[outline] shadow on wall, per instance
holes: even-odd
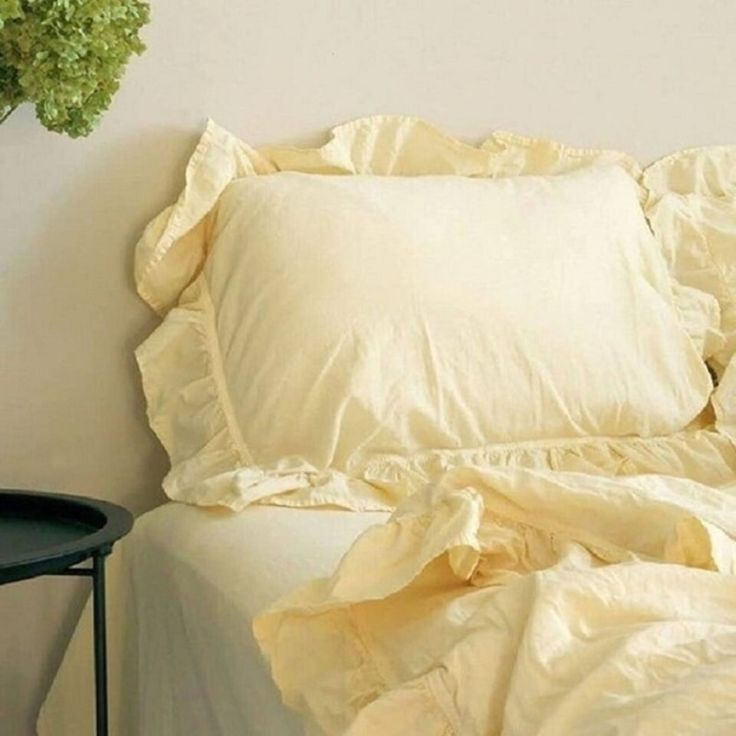
[[[42,489],[102,497],[125,505],[138,514],[164,501],[159,485],[167,467],[166,455],[148,428],[138,372],[132,350],[154,329],[159,320],[136,295],[133,280],[133,247],[148,220],[176,197],[183,183],[183,169],[198,134],[182,130],[147,130],[138,136],[111,142],[101,131],[78,147],[64,147],[64,177],[55,178],[53,170],[38,191],[23,192],[30,212],[6,212],[12,229],[3,247],[0,275],[0,325],[4,353],[0,389],[4,426],[0,431],[3,458],[0,464],[0,486]],[[35,733],[34,720],[88,593],[87,582],[61,578],[44,578],[0,588],[0,715],[2,732],[22,736]]]

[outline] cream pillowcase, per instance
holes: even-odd
[[[709,325],[705,340],[713,342],[714,349],[704,351],[720,375],[736,351],[736,146],[712,146],[684,151],[663,158],[645,169],[641,180],[647,195],[645,210],[672,273],[682,287],[688,288],[717,301],[719,319]]]
[[[682,329],[673,308],[669,275],[641,212],[635,185],[619,168],[610,166],[552,178],[523,177],[493,181],[451,177],[331,177],[286,173],[234,181],[222,195],[211,232],[212,250],[203,275],[216,311],[216,325],[230,401],[245,443],[260,463],[273,464],[288,456],[318,467],[349,471],[357,455],[416,453],[426,448],[459,449],[495,443],[588,436],[657,435],[678,431],[702,409],[712,388],[705,367]]]
[[[709,333],[722,340],[712,352],[710,363],[718,373],[720,382],[712,398],[718,430],[736,441],[736,305],[736,145],[692,149],[674,154],[654,163],[644,171],[643,181],[648,193],[646,209],[652,227],[664,250],[671,272],[681,283],[717,299],[720,319],[717,332],[710,326]]]
[[[408,177],[326,176],[285,173],[237,179],[225,188],[207,225],[210,250],[202,271],[139,354],[154,428],[185,465],[170,495],[199,503],[229,502],[253,485],[252,501],[303,485],[353,483],[350,493],[366,493],[354,483],[387,462],[431,450],[464,450],[496,444],[581,438],[664,435],[683,429],[705,406],[711,389],[709,374],[674,309],[670,275],[641,211],[636,184],[620,167],[601,165],[554,177],[520,177],[492,180],[445,176]],[[233,441],[217,460],[205,449],[206,474],[197,465],[202,431],[219,447],[218,433],[227,432]],[[193,398],[203,387],[193,377],[202,376],[213,396],[210,403]],[[227,488],[212,478],[229,473]]]

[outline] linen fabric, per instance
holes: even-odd
[[[698,354],[716,341],[718,311],[707,293],[674,284],[639,207],[635,165],[621,154],[568,151],[548,143],[529,146],[524,157],[501,135],[479,149],[450,141],[418,121],[376,119],[343,132],[351,141],[313,151],[266,149],[258,154],[211,125],[187,169],[188,184],[180,201],[153,222],[139,245],[137,271],[140,292],[167,316],[161,328],[138,350],[152,425],[170,453],[173,468],[164,485],[171,498],[204,504],[221,503],[236,508],[261,500],[298,505],[336,504],[363,509],[391,508],[414,482],[400,470],[430,453],[447,459],[533,443],[541,456],[587,437],[603,455],[607,444],[631,436],[664,436],[683,429],[706,404],[712,385]],[[450,173],[454,176],[325,176],[338,173],[372,174]],[[529,175],[535,165],[557,174],[546,178]],[[302,173],[275,173],[278,168],[299,168]]]
[[[671,270],[680,284],[706,294],[717,300],[720,317],[717,331],[710,331],[705,340],[711,343],[711,364],[720,377],[720,384],[713,398],[719,429],[736,440],[736,366],[733,359],[736,351],[736,146],[713,146],[678,152],[653,164],[643,173],[643,183],[647,190],[646,211],[654,232],[662,245]]]
[[[331,575],[303,586],[257,618],[253,628],[287,704],[304,715],[308,733],[330,736],[500,736],[505,733],[574,736],[615,733],[655,736],[670,732],[683,736],[728,735],[736,730],[736,487],[706,487],[693,481],[658,475],[613,478],[545,470],[464,467],[451,470],[442,479],[403,502],[388,522],[364,532]]]
[[[246,629],[255,614],[254,632],[285,702],[305,717],[310,733],[373,736],[491,736],[504,733],[585,736],[611,731],[660,736],[663,732],[718,735],[736,732],[736,363],[733,360],[730,237],[734,147],[713,148],[681,153],[644,170],[622,153],[574,148],[497,132],[484,144],[470,147],[444,135],[420,120],[388,117],[368,118],[337,128],[325,145],[315,149],[263,148],[257,152],[210,123],[187,169],[187,185],[178,202],[151,223],[136,251],[138,291],[160,312],[169,316],[138,353],[149,401],[149,418],[173,458],[166,490],[177,499],[242,508],[246,504],[388,508],[400,504],[382,526],[369,526],[378,514],[260,508],[256,505],[240,514],[172,505],[148,517],[113,556],[113,569],[122,569],[129,605],[119,605],[121,575],[111,575],[111,648],[128,656],[112,656],[112,711],[120,733],[172,735],[192,726],[202,732],[242,731],[242,712],[254,717],[245,726],[271,734],[297,728],[290,714],[275,711],[276,695],[255,664],[255,642]],[[575,437],[361,454],[347,473],[281,460],[261,466],[244,439],[249,430],[229,399],[231,377],[225,356],[238,341],[224,340],[217,300],[228,291],[225,268],[215,279],[212,231],[226,226],[219,204],[243,183],[234,179],[291,170],[318,175],[458,175],[486,179],[563,174],[613,164],[635,180],[674,281],[670,286],[681,326],[721,379],[709,407],[680,432],[654,437]],[[79,698],[80,671],[91,683],[89,609],[75,636],[39,719],[39,733],[80,734],[89,726],[90,701]],[[274,603],[274,598],[311,575],[321,576]],[[310,294],[335,276],[322,273],[309,284]],[[260,381],[274,380],[254,362]],[[264,707],[246,707],[252,694]],[[167,655],[181,651],[179,667]],[[235,335],[242,326],[233,321],[228,330]],[[342,552],[367,527],[337,564]]]
[[[329,579],[355,540],[372,525],[385,523],[389,515],[329,509],[295,509],[255,504],[237,514],[225,509],[170,503],[140,517],[130,535],[116,546],[108,565],[108,630],[111,733],[121,736],[177,736],[188,729],[203,735],[246,732],[261,735],[303,733],[299,717],[285,707],[251,631],[253,620],[261,615],[258,633],[277,670],[298,650],[283,649],[287,634],[295,638],[304,657],[285,683],[283,674],[276,676],[291,706],[304,713],[304,704],[295,703],[303,687],[311,687],[316,711],[329,702],[336,708],[332,724],[352,719],[360,703],[346,704],[342,688],[325,697],[325,678],[332,666],[340,684],[348,653],[354,652],[356,630],[342,626],[355,610],[368,617],[369,628],[379,622],[364,605],[347,604],[344,619],[331,599],[320,598],[326,607],[314,606],[317,594],[282,600],[298,585],[301,589],[312,578]],[[597,453],[585,448],[551,453],[547,458],[522,450],[501,457],[505,462],[530,463],[536,456],[535,478],[549,471],[548,463],[600,475],[659,473],[683,479],[678,486],[684,495],[702,498],[701,483],[723,488],[736,477],[736,449],[726,437],[707,430],[682,433],[668,443],[639,440],[635,454]],[[343,592],[344,599],[377,587],[404,549],[403,577],[427,558],[411,557],[426,547],[441,525],[421,526],[432,517],[438,522],[457,498],[457,479],[475,483],[479,476],[465,473],[432,495],[419,486],[411,509],[404,508],[386,528],[397,534],[390,557],[385,556],[386,537],[364,537],[360,553],[350,552],[351,565],[340,568],[339,578],[355,584],[353,563],[361,562],[357,575],[366,585]],[[92,605],[89,601],[42,708],[38,724],[39,736],[93,736]],[[441,658],[448,645],[460,638],[464,620],[454,612],[475,610],[475,600],[459,600],[457,606],[443,607],[445,602],[482,589],[449,571],[441,582],[450,597],[425,600],[418,584],[394,594],[414,607],[410,635],[416,632],[422,614],[436,611],[430,634],[438,633],[436,649],[426,635],[421,642],[397,638],[409,626],[410,616],[382,619],[387,633],[397,636],[396,642],[369,640],[371,648],[354,683],[361,688],[372,657],[383,663],[381,646],[397,644],[392,656],[398,661],[409,655],[409,666],[414,668],[423,652]],[[454,508],[457,527],[440,532],[435,552],[452,539],[479,539],[480,524],[491,533],[490,515],[469,518],[463,511],[480,508],[486,489],[470,490]],[[570,511],[576,496],[545,486],[553,520]],[[660,535],[665,521],[649,506],[631,535]],[[640,582],[648,600],[669,590],[669,579],[650,577]],[[320,611],[335,618],[334,638],[342,637],[339,646],[321,649],[319,639],[327,634]],[[418,701],[407,713],[409,720],[432,702],[422,684],[417,685]],[[631,510],[637,503],[628,486],[616,487],[625,496],[615,508]],[[371,693],[382,696],[381,707],[390,701],[385,681],[378,681]],[[584,505],[579,514],[594,521],[600,508]],[[307,663],[314,667],[312,683],[297,677]],[[442,634],[442,621],[455,623],[452,636]],[[621,595],[612,596],[619,621],[622,613]],[[518,631],[524,624],[514,609],[511,621]],[[489,575],[491,554],[483,562],[483,575]],[[439,559],[434,568],[447,571],[445,559]],[[379,599],[372,610],[381,611],[388,604]],[[401,681],[391,678],[388,687],[400,689]],[[606,505],[615,500],[616,491],[606,493]],[[377,554],[366,563],[363,554],[370,549]],[[503,651],[511,653],[512,639],[506,640]],[[617,533],[628,516],[615,522]],[[528,629],[529,641],[539,629]],[[470,580],[483,581],[480,571]],[[600,486],[594,478],[591,494]],[[557,642],[557,626],[550,635]],[[610,523],[605,515],[598,526]]]
[[[694,288],[715,298],[719,304],[722,344],[713,356],[712,364],[722,372],[736,349],[736,146],[713,146],[674,153],[654,163],[644,171],[641,181],[647,192],[646,212],[674,276],[681,285]]]

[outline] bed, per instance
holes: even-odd
[[[571,736],[736,733],[736,266],[736,147],[683,151],[644,169],[628,155],[496,132],[479,147],[462,143],[413,118],[378,116],[339,126],[321,148],[265,147],[257,151],[210,122],[190,161],[180,199],[151,222],[135,251],[138,292],[164,319],[137,351],[151,426],[172,459],[163,489],[174,502],[143,516],[112,562],[111,703],[116,736],[268,735],[373,736]],[[86,613],[40,715],[39,736],[80,736],[89,732],[88,665],[89,621]]]

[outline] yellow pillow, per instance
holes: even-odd
[[[502,443],[670,434],[684,428],[706,404],[711,388],[710,376],[674,310],[671,276],[641,212],[637,185],[621,166],[600,164],[557,176],[525,176],[493,180],[452,176],[390,177],[278,173],[251,151],[216,182],[204,182],[219,195],[215,209],[191,231],[178,233],[170,211],[149,232],[138,251],[147,257],[138,277],[143,293],[155,282],[158,259],[148,246],[185,237],[207,243],[208,255],[180,240],[160,293],[170,300],[171,284],[198,274],[159,329],[138,351],[152,424],[171,454],[173,469],[164,486],[171,497],[196,503],[222,503],[236,507],[286,491],[310,486],[312,503],[353,496],[356,508],[391,506],[367,480],[393,461],[432,450],[463,451]]]
[[[719,320],[709,327],[706,336],[714,345],[711,363],[721,375],[736,351],[736,145],[699,148],[675,153],[652,164],[643,171],[642,183],[646,191],[646,213],[673,275],[681,286],[696,290],[700,296],[715,298],[719,311]],[[720,338],[720,344],[711,338]],[[706,356],[712,351],[705,349]]]

